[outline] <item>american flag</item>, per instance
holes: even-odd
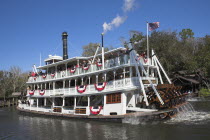
[[[152,31],[158,28],[159,28],[159,26],[160,22],[152,22],[154,23],[149,23],[149,31]]]

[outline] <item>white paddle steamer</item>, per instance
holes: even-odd
[[[164,118],[169,117],[175,114],[175,108],[185,102],[185,95],[181,91],[181,87],[177,87],[172,84],[170,80],[154,52],[155,51],[151,51],[151,57],[147,58],[145,54],[137,54],[135,50],[132,47],[132,42],[129,48],[118,48],[105,52],[104,51],[103,45],[98,47],[94,56],[86,57],[78,57],[68,58],[67,49],[67,33],[63,32],[62,36],[63,44],[63,57],[49,55],[49,58],[45,59],[45,66],[34,67],[34,71],[30,75],[27,84],[27,104],[19,104],[18,109],[21,111],[50,115],[72,117],[99,119],[122,119],[129,115],[150,116],[155,116],[159,118]],[[168,85],[163,83],[163,75],[167,81]],[[103,53],[97,53],[100,48]]]

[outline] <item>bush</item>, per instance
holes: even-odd
[[[208,89],[202,88],[199,92],[200,96],[210,96],[210,89]]]

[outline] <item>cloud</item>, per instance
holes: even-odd
[[[104,29],[103,33],[107,33],[106,32],[111,30],[115,27],[119,27],[122,23],[124,23],[127,18],[126,16],[120,16],[118,15],[109,23],[104,22],[103,27],[103,31]]]
[[[124,0],[123,10],[124,12],[128,12],[132,10],[134,8],[135,0]]]
[[[111,30],[116,27],[118,27],[126,21],[127,17],[127,13],[133,9],[135,5],[135,0],[124,0],[123,7],[122,7],[124,14],[124,16],[121,16],[117,15],[110,23],[104,22],[102,26],[103,26],[103,33],[107,33],[106,32]]]

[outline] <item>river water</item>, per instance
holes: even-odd
[[[210,140],[210,101],[201,101],[196,99],[189,101],[194,108],[195,112],[184,110],[187,112],[179,114],[177,117],[170,120],[159,122],[149,122],[151,123],[139,122],[133,121],[124,123],[104,122],[84,120],[77,120],[61,118],[28,115],[24,115],[20,113],[13,107],[7,108],[0,108],[0,139],[5,140],[46,140],[87,140],[110,140],[114,139],[125,140],[166,140]]]

